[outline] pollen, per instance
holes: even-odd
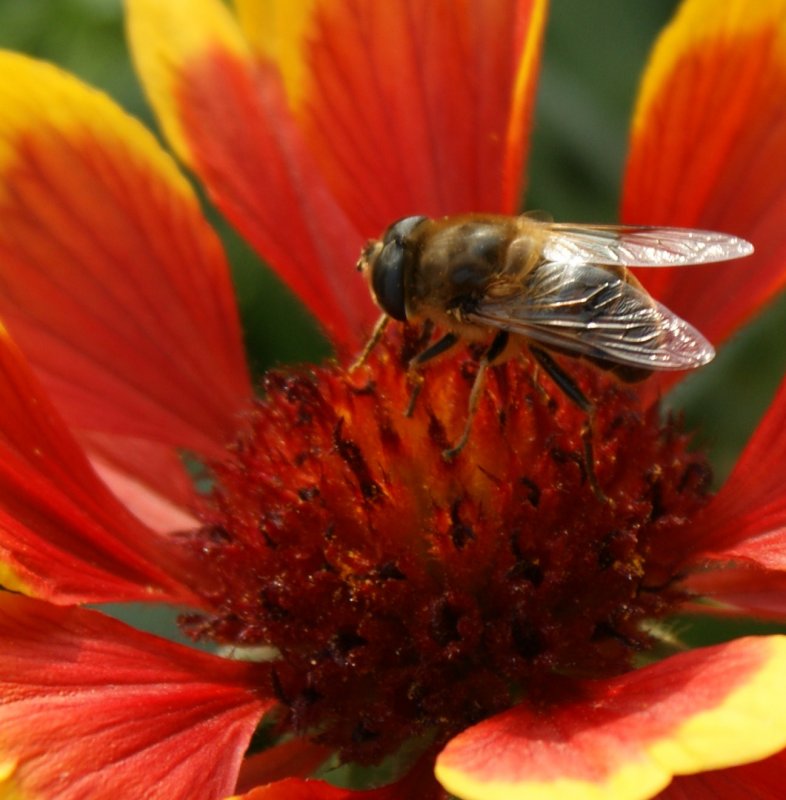
[[[405,416],[412,388],[405,366],[415,344],[410,335],[390,330],[364,366],[350,373],[336,363],[314,370],[269,374],[262,398],[222,462],[214,464],[215,490],[193,543],[216,580],[203,590],[209,612],[183,620],[191,635],[225,645],[266,648],[261,689],[280,700],[279,727],[336,749],[344,760],[373,764],[415,737],[439,744],[460,730],[517,702],[549,702],[575,678],[608,676],[630,669],[636,656],[653,645],[652,630],[684,600],[675,581],[681,532],[707,499],[709,468],[674,421],[662,422],[657,407],[642,409],[635,392],[578,360],[565,363],[595,408],[591,420],[523,357],[490,369],[466,447],[452,460],[442,454],[462,432],[477,362],[467,350],[430,366],[412,415]]]

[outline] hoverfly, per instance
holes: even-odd
[[[373,298],[384,313],[356,366],[365,361],[391,318],[407,323],[424,325],[424,341],[428,342],[436,326],[444,334],[412,359],[409,366],[416,381],[410,408],[411,413],[421,378],[419,368],[461,342],[487,342],[470,395],[467,423],[461,437],[444,455],[449,458],[458,453],[467,441],[486,369],[527,347],[536,361],[573,402],[590,414],[593,406],[572,379],[551,356],[551,352],[585,359],[627,381],[641,380],[656,370],[685,370],[705,364],[714,357],[713,347],[696,329],[651,297],[627,268],[684,266],[728,260],[752,254],[753,246],[745,240],[721,233],[680,228],[550,223],[528,216],[467,214],[435,219],[419,216],[406,217],[389,226],[380,239],[367,243],[356,266],[368,279]]]

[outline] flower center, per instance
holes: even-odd
[[[192,634],[226,644],[270,647],[265,691],[274,694],[282,704],[281,725],[336,748],[348,761],[375,762],[415,735],[441,741],[468,725],[522,700],[551,700],[572,678],[610,675],[629,669],[634,655],[651,644],[650,623],[673,611],[682,598],[675,584],[675,540],[704,501],[710,472],[703,457],[687,452],[687,439],[671,422],[661,426],[656,409],[642,411],[633,392],[579,361],[566,365],[596,408],[591,425],[593,464],[587,464],[587,417],[526,361],[514,360],[490,370],[467,446],[449,462],[442,454],[462,432],[476,362],[467,354],[429,366],[413,415],[405,417],[410,392],[404,367],[412,342],[393,333],[375,351],[368,364],[350,375],[338,366],[268,376],[265,397],[253,410],[249,431],[237,439],[224,462],[214,466],[217,488],[195,542],[217,582],[204,592],[213,612],[184,621]]]

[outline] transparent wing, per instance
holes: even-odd
[[[653,370],[678,370],[698,367],[714,357],[714,348],[699,332],[641,289],[629,283],[615,270],[601,265],[546,262],[531,270],[520,292],[501,298],[488,298],[481,301],[469,317],[474,322],[510,331],[559,350]]]
[[[545,260],[563,263],[595,263],[634,267],[667,267],[710,263],[743,257],[753,253],[753,246],[744,239],[721,233],[683,228],[568,224],[555,223],[547,225],[548,233],[543,251]]]

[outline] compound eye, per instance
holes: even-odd
[[[401,240],[409,236],[416,227],[427,218],[421,215],[416,215],[403,218],[390,225],[385,232],[382,240],[384,245],[396,240]]]
[[[406,263],[410,255],[407,249],[400,240],[393,240],[386,244],[373,264],[371,274],[371,286],[377,301],[384,312],[395,319],[401,321],[406,321],[404,278]]]

